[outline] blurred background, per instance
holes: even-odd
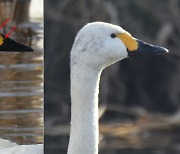
[[[156,45],[164,46],[170,50],[170,54],[142,57],[132,57],[115,64],[104,70],[101,77],[99,102],[100,122],[100,145],[99,143],[100,154],[117,154],[121,153],[126,154],[180,154],[180,56],[180,22],[179,18],[180,10],[180,0],[150,0],[146,1],[142,0],[55,0],[45,0],[45,95],[45,154],[57,153],[66,154],[69,140],[70,118],[70,57],[70,51],[76,34],[82,26],[89,22],[98,21],[108,22],[122,26],[126,30],[130,32],[134,37]]]
[[[0,24],[2,24],[5,20],[10,19],[6,26],[1,29],[0,33],[5,35],[5,34],[9,33],[12,27],[16,26],[16,30],[9,36],[16,41],[26,45],[31,46],[35,51],[30,53],[6,52],[0,51],[0,138],[7,139],[13,142],[20,144],[34,144],[43,142],[43,5],[42,0],[35,1],[25,0],[0,0]]]

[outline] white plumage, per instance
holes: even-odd
[[[32,145],[19,145],[15,143],[8,141],[9,140],[0,139],[0,154],[43,154],[43,146],[42,144]]]
[[[98,138],[99,134],[98,117],[98,104],[99,82],[101,73],[103,69],[112,64],[118,61],[128,57],[128,55],[144,54],[157,53],[163,53],[169,51],[166,49],[161,47],[150,45],[146,43],[133,38],[130,34],[120,27],[115,25],[110,24],[101,22],[93,22],[95,23],[90,23],[85,26],[80,30],[75,39],[71,52],[71,117],[71,128],[69,145],[68,150],[68,154],[98,154]]]
[[[91,23],[82,28],[75,39],[71,52],[71,100],[72,104],[71,111],[71,130],[69,146],[68,150],[68,154],[98,154],[98,136],[99,132],[98,123],[98,101],[99,85],[100,75],[103,69],[108,66],[115,62],[127,57],[128,55],[126,48],[122,41],[120,39],[112,38],[111,35],[113,33],[124,33],[125,31],[121,27],[105,23],[99,22],[94,22],[96,23]]]

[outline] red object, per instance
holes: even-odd
[[[7,19],[8,20],[4,21],[4,23],[0,25],[0,29],[2,29],[7,23],[10,19],[11,18]]]
[[[9,33],[5,35],[5,38],[8,38],[11,34],[13,32],[16,30],[16,27],[13,27]]]

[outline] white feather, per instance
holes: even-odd
[[[97,154],[98,152],[99,133],[98,122],[98,104],[99,82],[101,73],[104,68],[122,59],[127,58],[128,54],[125,46],[121,40],[117,38],[112,38],[111,35],[113,33],[124,33],[125,31],[121,27],[106,23],[100,22],[95,22],[86,25],[80,30],[75,39],[71,52],[71,104],[72,102],[71,111],[71,129],[69,145],[68,150],[68,154]]]
[[[30,145],[19,145],[15,143],[8,141],[9,140],[0,139],[0,154],[43,154],[43,146],[42,144]]]

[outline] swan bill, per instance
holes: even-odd
[[[0,34],[0,51],[11,52],[32,52],[33,50],[31,47],[24,45],[13,40],[9,38],[6,38],[4,35]]]
[[[150,55],[157,54],[168,53],[169,51],[169,50],[163,47],[153,45],[137,39],[136,40],[138,43],[138,48],[136,50],[132,51],[128,51],[128,55],[130,56],[145,55]]]
[[[159,54],[168,52],[168,49],[167,49],[163,47],[152,45],[143,41],[137,39],[133,37],[128,32],[124,32],[126,33],[116,34],[117,39],[118,38],[123,42],[127,49],[128,53],[129,56],[144,55]]]
[[[118,34],[115,36],[120,39],[124,44],[128,50],[129,51],[134,51],[138,49],[138,41],[137,43],[136,39],[135,39],[131,36],[132,35],[127,32],[124,33]]]

